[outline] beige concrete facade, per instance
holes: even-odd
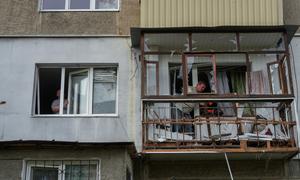
[[[0,0],[0,23],[2,24],[0,27],[0,35],[130,35],[130,27],[139,26],[139,2],[136,0],[120,0],[120,11],[112,12],[101,12],[97,11],[77,12],[43,12],[39,11],[39,0]]]

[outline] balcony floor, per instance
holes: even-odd
[[[220,149],[167,149],[150,149],[141,151],[143,155],[153,160],[170,160],[174,159],[179,160],[211,160],[224,159],[224,153],[226,153],[229,159],[236,160],[240,160],[255,159],[259,160],[266,159],[289,159],[293,157],[299,153],[299,149],[295,147],[291,148],[274,148],[270,149],[264,148],[248,148],[247,150],[237,149],[230,149],[226,148]]]

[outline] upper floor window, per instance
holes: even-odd
[[[41,0],[41,10],[44,11],[93,11],[115,11],[119,10],[119,0]]]
[[[38,67],[36,75],[35,98],[35,105],[34,114],[39,115],[46,115],[50,114],[63,115],[90,115],[94,114],[101,115],[113,115],[117,114],[117,67],[88,67],[84,66],[82,67]]]

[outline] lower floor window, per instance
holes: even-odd
[[[75,115],[78,114],[84,115],[95,114],[117,114],[117,67],[85,67],[81,68],[65,67],[38,67],[36,75],[35,105],[34,114],[38,115],[43,114]]]
[[[25,180],[98,180],[100,175],[99,168],[99,161],[97,160],[30,160],[26,162],[26,171]]]

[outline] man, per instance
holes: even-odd
[[[197,93],[203,93],[204,92],[206,88],[206,84],[204,82],[200,81],[199,81],[196,86],[195,88]]]
[[[51,108],[52,112],[55,114],[59,114],[60,106],[60,94],[61,92],[59,88],[56,92],[57,99],[56,97],[56,99],[52,101]],[[65,98],[63,105],[63,109],[66,110],[68,103],[68,102]]]
[[[197,103],[176,103],[175,106],[176,106],[175,109],[172,109],[172,118],[175,119],[183,119],[181,118],[191,119],[191,113],[194,109],[195,108],[199,108],[199,104]],[[193,132],[193,125],[176,125],[176,124],[172,126],[172,130],[175,132]],[[206,84],[204,82],[200,81],[196,84],[195,89],[197,93],[202,93],[204,92],[206,88]]]

